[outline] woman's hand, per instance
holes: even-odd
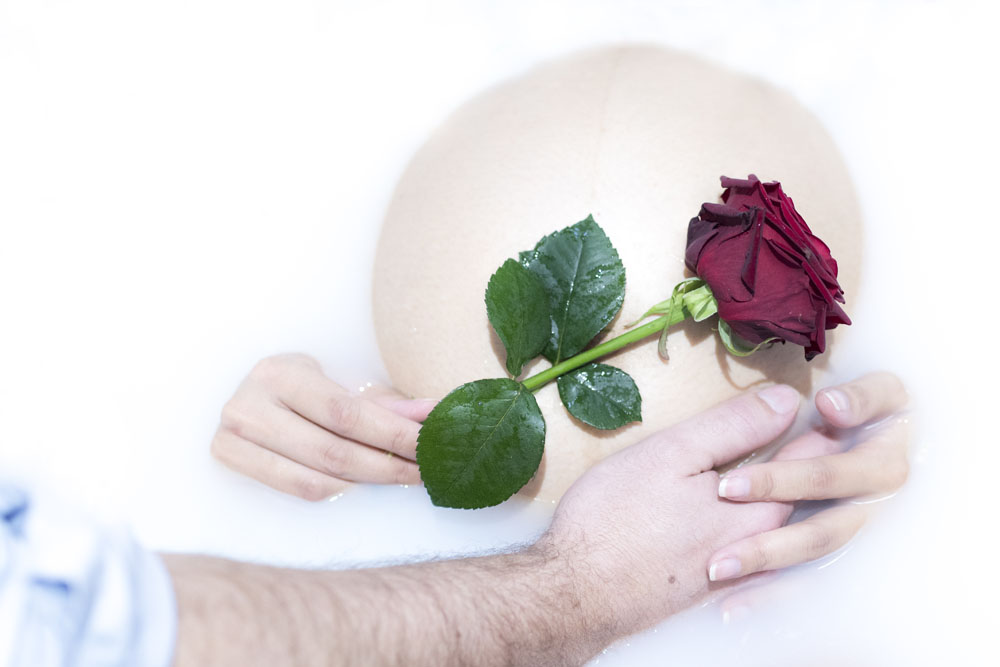
[[[711,580],[725,580],[814,560],[840,548],[857,532],[866,520],[870,505],[859,501],[887,496],[899,488],[907,478],[908,419],[897,414],[907,404],[907,394],[900,380],[890,373],[878,372],[840,386],[824,389],[817,394],[815,402],[823,423],[783,447],[771,461],[740,467],[726,474],[720,481],[718,496],[736,502],[853,499],[815,514],[804,520],[736,542],[715,553],[710,560],[709,571]],[[843,431],[870,424],[851,435]],[[853,439],[857,444],[845,451]]]
[[[211,444],[212,454],[227,466],[281,491],[312,501],[322,500],[338,493],[355,481],[391,484],[420,483],[419,471],[415,461],[416,441],[420,424],[436,403],[431,400],[410,400],[390,390],[376,391],[363,397],[353,395],[326,377],[317,361],[305,355],[289,354],[266,358],[258,363],[223,408],[220,425]]]

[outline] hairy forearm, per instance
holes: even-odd
[[[209,664],[384,665],[578,665],[616,637],[617,631],[603,611],[603,602],[574,584],[584,579],[568,571],[564,562],[545,546],[535,546],[516,553],[367,570],[323,572],[280,569],[203,557],[165,556],[178,596],[179,630],[175,664],[180,666]]]

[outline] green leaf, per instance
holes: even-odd
[[[604,232],[589,215],[585,220],[542,238],[534,249],[520,254],[521,263],[540,279],[549,296],[551,311],[551,328],[549,340],[543,353],[553,364],[577,354],[612,320],[622,305],[625,287],[625,271],[617,252]]]
[[[761,342],[755,346],[738,337],[732,330],[728,323],[720,319],[718,329],[721,341],[730,353],[736,356],[745,357],[750,355],[772,342],[779,340],[776,336]]]
[[[539,467],[544,447],[545,423],[534,397],[524,386],[508,378],[478,380],[462,385],[447,395],[431,412],[421,427],[418,438],[417,459],[422,479],[434,505],[470,509],[496,505],[506,500],[529,481]]]
[[[560,396],[568,411],[579,420],[596,428],[606,430],[612,430],[631,422],[641,421],[641,396],[633,379],[625,372],[617,368],[598,363],[592,363],[559,377],[557,381]]]
[[[488,318],[506,349],[506,368],[514,378],[520,375],[524,363],[541,354],[548,340],[551,326],[548,295],[538,278],[514,259],[508,259],[491,277],[485,295]]]

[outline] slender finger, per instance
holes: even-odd
[[[272,405],[261,408],[257,417],[244,425],[241,435],[245,438],[285,457],[325,474],[350,481],[386,484],[415,484],[420,482],[419,470],[415,462],[344,438],[328,431],[286,409]]]
[[[788,461],[812,458],[840,453],[847,448],[847,442],[820,431],[810,431],[795,439],[778,450],[772,458],[771,461]]]
[[[259,446],[231,433],[221,430],[212,441],[211,450],[213,456],[228,467],[277,490],[313,502],[328,498],[342,492],[351,486],[351,482],[326,475]]]
[[[866,441],[848,452],[795,460],[778,460],[741,467],[726,474],[719,482],[719,496],[730,500],[745,501],[788,501],[833,499],[890,492],[902,486],[908,474],[906,451],[908,424],[902,419],[877,429]]]
[[[882,371],[869,374],[851,382],[821,390],[816,396],[815,403],[820,414],[831,424],[840,428],[848,428],[860,425],[873,419],[893,413],[903,408],[908,400],[908,395],[900,379],[892,373]]]
[[[318,368],[303,367],[295,376],[290,375],[280,378],[279,398],[290,409],[318,425],[345,438],[396,454],[412,460],[416,458],[416,443],[420,425],[374,402],[350,395],[347,391],[324,376]]]
[[[661,433],[664,438],[692,463],[699,473],[738,458],[774,440],[792,424],[800,402],[800,396],[796,390],[786,385],[775,385],[752,394],[745,394],[720,404]]]
[[[436,399],[426,399],[422,398],[414,399],[408,398],[393,388],[372,388],[365,392],[365,398],[405,418],[415,422],[423,422],[438,402]]]
[[[800,522],[795,523],[739,541],[724,548],[712,556],[708,564],[709,579],[713,581],[727,580],[766,570],[774,570],[817,559],[834,551],[848,542],[862,526],[867,516],[867,506],[847,504],[835,507],[818,513]]]

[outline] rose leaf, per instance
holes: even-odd
[[[641,421],[641,398],[640,393],[633,379],[625,372],[620,369],[600,363],[591,363],[559,377],[557,383],[560,396],[568,411],[577,419],[593,427],[604,430],[612,430],[633,422]]]
[[[538,277],[549,295],[551,311],[551,326],[550,337],[543,353],[553,364],[579,353],[612,320],[622,305],[625,287],[625,270],[617,252],[600,226],[589,216],[584,220],[542,238],[533,250],[520,253],[521,263]]]
[[[496,505],[506,500],[527,483],[536,472],[542,457],[545,435],[545,422],[533,395],[519,383],[505,378],[479,380],[464,384],[451,392],[434,408],[423,423],[418,436],[417,461],[422,479],[433,503],[438,506],[472,509]]]
[[[485,295],[488,318],[506,350],[506,368],[514,378],[520,375],[524,363],[541,354],[548,340],[551,326],[549,301],[547,293],[538,278],[514,259],[508,259],[491,277]]]

